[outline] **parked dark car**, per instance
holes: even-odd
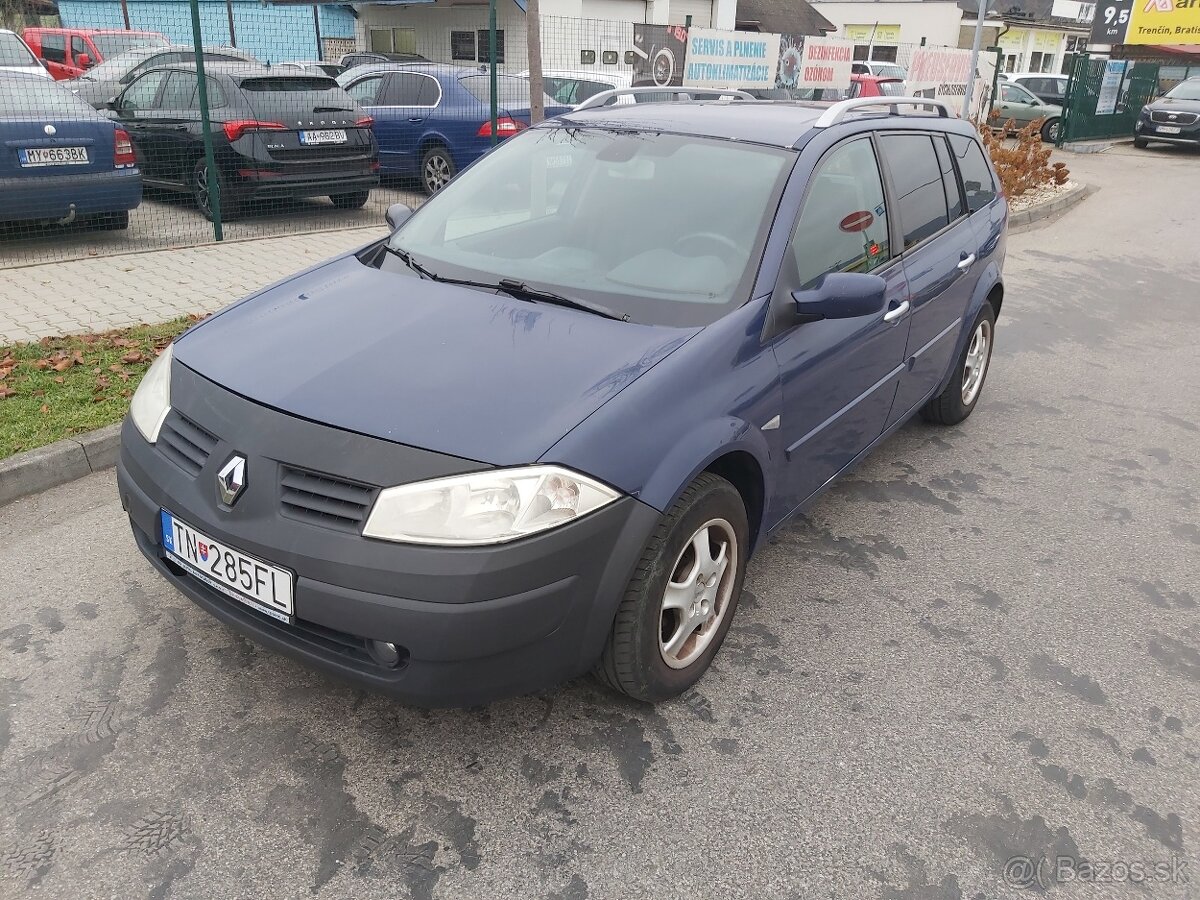
[[[151,69],[172,64],[195,61],[195,50],[190,47],[162,47],[144,46],[125,51],[88,70],[84,75],[66,82],[70,89],[97,109],[104,109],[108,101],[117,95],[138,76]],[[252,55],[233,48],[211,48],[204,51],[204,61],[242,62],[257,65],[256,61]]]
[[[378,179],[378,152],[369,116],[330,78],[242,64],[214,63],[205,70],[222,217],[232,218],[248,210],[254,201],[266,198],[328,196],[336,206],[347,209],[363,207]],[[127,87],[112,104],[112,111],[131,135],[147,184],[190,194],[205,217],[212,218],[211,185],[213,181],[204,154],[197,74],[194,64],[181,64],[144,73]]]
[[[490,77],[476,68],[439,64],[375,64],[353,68],[339,76],[338,82],[373,116],[375,134],[379,144],[381,169],[384,174],[418,176],[424,189],[431,194],[441,188],[459,171],[492,148],[490,111]],[[519,76],[498,76],[497,138],[506,138],[528,127],[530,120],[530,82]],[[546,117],[569,111],[572,107],[559,104],[551,97],[543,96]]]
[[[122,229],[128,226],[129,212],[141,203],[142,179],[127,131],[96,111],[58,83],[42,77],[0,71],[0,222],[50,221],[64,224],[87,219],[103,228]]]
[[[647,701],[677,695],[701,678],[731,625],[751,552],[913,415],[947,426],[967,418],[979,402],[1002,300],[1007,206],[972,126],[941,105],[939,116],[888,114],[903,98],[869,98],[822,109],[771,103],[635,103],[572,113],[531,128],[488,154],[415,212],[394,206],[391,236],[319,265],[227,309],[186,333],[158,359],[138,388],[122,433],[117,487],[139,548],[165,578],[211,614],[259,641],[339,675],[421,704],[469,704],[546,687],[592,670],[617,689]]]
[[[400,63],[418,63],[430,61],[425,57],[415,53],[409,53],[356,51],[342,55],[338,62],[343,71],[359,66],[372,64],[393,62]]]
[[[1007,80],[1023,87],[1045,103],[1060,106],[1065,105],[1065,94],[1068,82],[1068,76],[1042,73],[1013,73],[1006,76]]]
[[[1200,144],[1200,78],[1193,77],[1179,83],[1164,95],[1143,108],[1135,125],[1134,147],[1144,148],[1152,141],[1195,146]]]

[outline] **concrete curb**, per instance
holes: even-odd
[[[1079,203],[1096,189],[1088,185],[1079,184],[1061,196],[1049,202],[1040,204],[1032,208],[1009,214],[1009,227],[1010,231],[1030,225],[1059,213]]]
[[[0,507],[15,500],[114,466],[119,453],[121,423],[112,425],[0,460]]]

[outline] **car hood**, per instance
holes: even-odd
[[[1149,109],[1162,111],[1185,112],[1200,113],[1200,101],[1162,97],[1147,105]]]
[[[535,461],[572,428],[699,331],[615,321],[581,311],[380,271],[348,255],[263,291],[194,328],[176,342],[176,360],[223,387],[274,409],[362,434],[495,465],[530,463]]]

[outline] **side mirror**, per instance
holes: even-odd
[[[93,62],[91,58],[88,54],[84,53],[85,54],[79,54],[75,59],[77,66],[83,69],[88,69],[93,66]]]
[[[401,202],[397,202],[389,206],[386,212],[385,217],[386,222],[390,228],[394,231],[413,214],[414,210],[406,204]]]
[[[112,111],[119,111],[118,97],[114,96],[106,100],[103,106],[106,109]]]
[[[827,319],[846,319],[878,314],[885,308],[886,282],[880,276],[860,273],[828,273],[814,289],[797,291],[792,294],[799,320],[805,322]]]

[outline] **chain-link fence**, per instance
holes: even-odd
[[[493,31],[487,5],[404,4],[318,5],[230,0],[58,0],[58,17],[20,24],[21,35],[1,33],[0,82],[0,267],[242,238],[380,224],[391,203],[416,205],[496,143],[530,123],[531,104],[525,11],[514,3],[500,3]],[[542,16],[539,28],[545,116],[560,114],[602,90],[638,84],[684,84],[687,27]],[[786,89],[787,96],[829,100],[848,95],[907,93],[906,72],[928,48],[900,45],[852,65],[848,43],[844,63],[828,89]],[[806,38],[784,35],[761,97],[795,82]],[[920,94],[941,96],[940,69]]]

